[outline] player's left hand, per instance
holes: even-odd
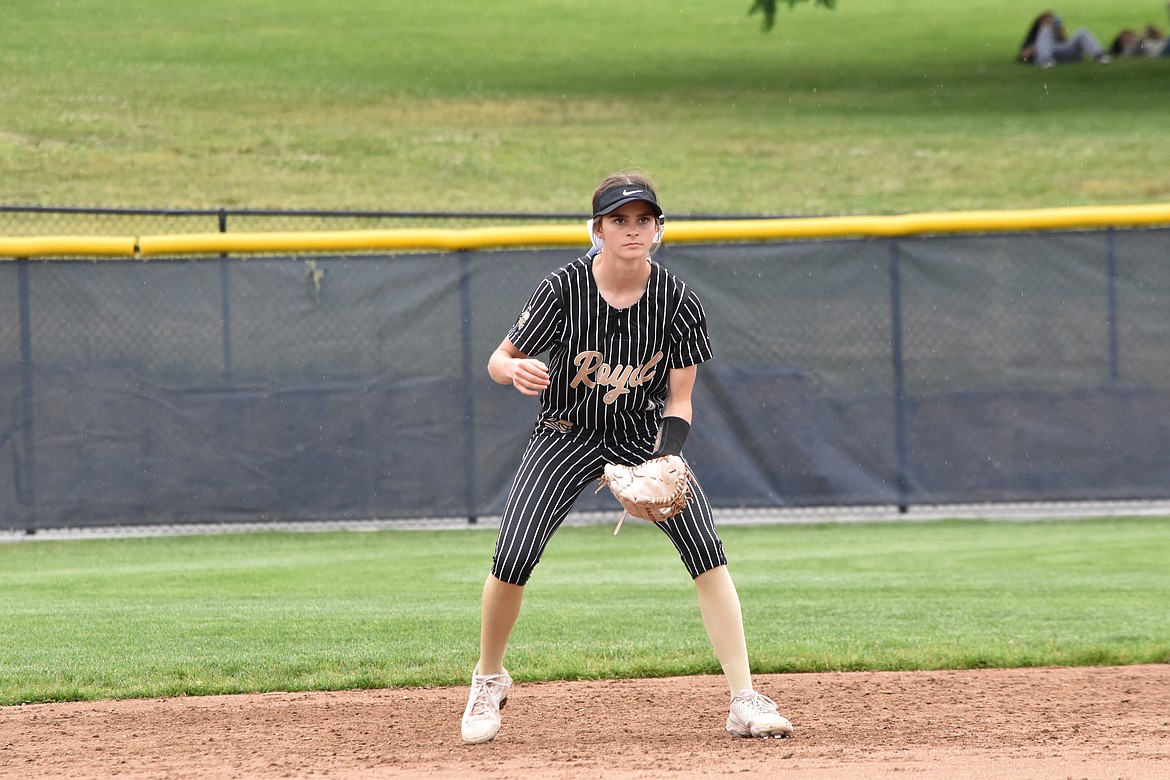
[[[625,510],[613,534],[618,533],[627,514],[647,521],[660,522],[672,518],[684,510],[691,493],[689,468],[681,457],[674,455],[667,455],[651,459],[633,467],[611,464],[606,465],[598,488],[608,485]]]

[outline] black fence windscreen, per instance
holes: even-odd
[[[0,527],[14,529],[140,524],[483,516],[499,514],[537,404],[488,379],[485,364],[537,281],[575,253],[543,250],[437,254],[185,259],[141,261],[14,261],[0,265]],[[714,506],[723,508],[1168,498],[1170,486],[1170,230],[1132,230],[667,247],[657,257],[695,287],[705,304],[716,357],[700,369],[695,398],[695,424],[685,450]],[[612,496],[585,491],[578,509],[615,509]]]

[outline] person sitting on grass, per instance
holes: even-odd
[[[1147,25],[1140,34],[1134,30],[1128,28],[1123,30],[1116,36],[1111,45],[1110,52],[1113,56],[1135,58],[1170,57],[1170,39],[1166,38],[1162,31],[1153,25]]]
[[[1051,11],[1046,11],[1038,16],[1033,22],[1018,52],[1019,62],[1034,64],[1042,68],[1049,68],[1059,63],[1072,63],[1091,58],[1102,64],[1108,63],[1110,58],[1094,35],[1085,28],[1080,28],[1070,37],[1067,33],[1062,20]]]

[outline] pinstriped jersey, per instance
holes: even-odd
[[[584,428],[654,438],[667,399],[669,370],[698,364],[712,357],[704,310],[693,289],[653,260],[646,292],[638,302],[622,310],[613,307],[601,296],[592,272],[593,258],[583,257],[549,274],[536,289],[506,337],[525,355],[534,357],[548,351],[550,386],[541,393],[541,420],[565,421]]]

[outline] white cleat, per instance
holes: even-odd
[[[496,736],[501,726],[500,710],[506,703],[512,680],[505,670],[499,674],[485,675],[474,673],[469,697],[462,720],[462,741],[468,744],[479,744],[492,741]]]
[[[790,736],[793,731],[792,723],[779,714],[777,706],[769,697],[753,690],[743,690],[732,701],[726,725],[727,730],[732,736],[764,738],[771,737],[781,738]]]

